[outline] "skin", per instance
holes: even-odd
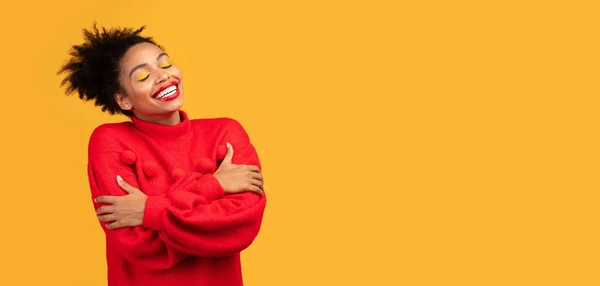
[[[121,60],[121,70],[119,78],[121,90],[113,96],[123,110],[131,110],[137,118],[158,124],[167,125],[175,125],[181,122],[178,111],[183,106],[183,82],[181,72],[171,61],[169,57],[158,47],[149,43],[141,43],[130,48]],[[95,199],[96,203],[107,204],[97,209],[98,220],[105,222],[108,229],[138,226],[142,225],[147,195],[139,189],[135,188],[117,176],[116,183],[128,194],[123,196],[101,196]],[[233,147],[227,142],[228,149],[224,159],[217,170],[213,175],[220,183],[225,193],[230,194],[250,191],[262,195],[263,191],[263,178],[259,168],[252,165],[237,165],[232,163]],[[177,82],[180,93],[179,97],[170,101],[163,101],[155,100],[152,96],[158,89],[173,81]]]
[[[169,56],[160,48],[150,43],[143,43],[133,46],[128,50],[120,61],[121,69],[119,77],[120,87],[120,91],[113,96],[123,110],[131,110],[137,118],[154,123],[166,125],[175,125],[181,122],[178,111],[183,105],[184,92],[183,78],[180,70],[172,62]],[[170,101],[162,101],[152,98],[153,94],[161,87],[174,81],[177,83],[180,94],[178,98]]]

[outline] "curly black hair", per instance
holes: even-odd
[[[83,101],[95,100],[95,106],[101,106],[102,111],[113,115],[118,112],[130,117],[134,114],[130,111],[121,109],[114,98],[114,94],[118,92],[120,88],[119,81],[120,61],[129,48],[140,43],[151,43],[164,50],[164,48],[156,43],[152,37],[144,37],[140,35],[146,26],[137,29],[116,27],[107,30],[106,28],[98,29],[96,21],[91,30],[84,29],[83,35],[85,40],[82,45],[73,45],[69,53],[71,57],[60,69],[56,75],[66,74],[60,85],[62,87],[66,86],[66,95],[76,92]]]

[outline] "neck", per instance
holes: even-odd
[[[169,114],[169,116],[145,116],[142,118],[135,116],[131,117],[132,124],[140,131],[151,137],[155,140],[160,140],[165,139],[168,141],[187,136],[190,130],[191,124],[186,113],[182,110],[179,110],[173,114],[176,116]]]
[[[181,123],[181,119],[180,115],[178,111],[176,111],[168,114],[158,115],[135,115],[138,119],[156,124],[163,125],[173,126],[178,124]]]

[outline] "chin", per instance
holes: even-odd
[[[179,103],[174,103],[173,106],[170,106],[167,111],[168,113],[177,112],[181,109],[182,109],[183,106],[183,102]]]

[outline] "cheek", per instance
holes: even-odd
[[[137,103],[146,101],[147,99],[151,97],[151,94],[152,88],[151,84],[133,84],[130,89],[130,95],[134,104]]]
[[[144,82],[136,85],[135,86],[135,93],[141,96],[148,97],[152,91],[153,85],[151,80],[149,79]]]
[[[172,76],[176,77],[177,78],[181,79],[182,77],[181,71],[176,67],[175,66],[172,70]]]

